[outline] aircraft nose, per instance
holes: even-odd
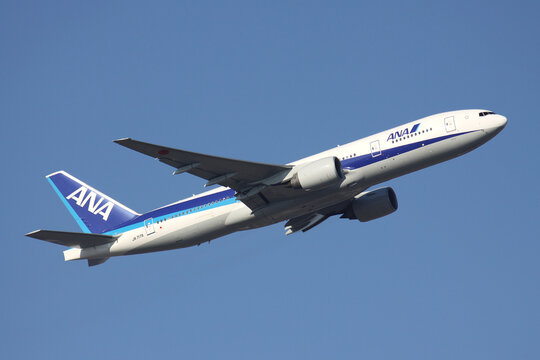
[[[501,130],[505,127],[507,123],[507,119],[506,117],[501,115],[497,115],[494,119],[494,123],[495,127]]]
[[[496,135],[503,130],[507,123],[507,118],[504,116],[497,114],[490,114],[490,116],[486,116],[484,122],[485,120],[485,124],[484,131],[491,137],[492,137]]]

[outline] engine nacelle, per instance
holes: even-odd
[[[358,195],[346,209],[342,217],[352,219],[357,219],[362,222],[370,221],[390,214],[396,211],[398,207],[397,197],[393,189],[389,187],[385,187],[371,191],[365,192]]]
[[[337,157],[326,157],[307,164],[298,165],[298,169],[289,182],[293,188],[308,190],[316,190],[324,188],[341,181],[345,178],[342,170],[341,163]]]

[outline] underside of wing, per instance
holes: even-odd
[[[186,172],[207,180],[206,186],[217,184],[231,188],[237,192],[237,197],[253,210],[269,202],[266,192],[271,195],[273,191],[268,191],[268,186],[279,184],[292,167],[284,165],[278,165],[247,161],[233,159],[203,154],[162,146],[126,138],[114,141],[123,146],[154,158],[176,169],[172,174],[178,174]],[[281,190],[286,192],[289,190]]]
[[[285,225],[286,236],[292,234],[298,231],[302,231],[305,232],[318,225],[328,218],[330,215],[325,215],[318,213],[311,213],[306,215],[294,218],[289,220]]]
[[[286,235],[289,235],[299,231],[305,232],[313,228],[329,218],[330,217],[336,215],[343,214],[344,211],[349,204],[351,200],[347,200],[332,206],[317,211],[293,218],[288,220],[284,227],[285,229]]]
[[[26,234],[26,236],[45,241],[70,247],[83,248],[106,244],[115,241],[117,237],[113,236],[88,233],[67,232],[47,230],[36,230],[36,231]]]

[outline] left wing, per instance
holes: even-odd
[[[299,231],[305,232],[318,225],[328,218],[331,215],[327,215],[319,213],[312,213],[302,216],[290,219],[285,225],[285,229],[286,235],[289,235]]]
[[[317,211],[293,218],[289,219],[286,223],[284,227],[286,235],[289,235],[299,231],[305,232],[313,228],[329,218],[329,217],[337,215],[342,214],[350,203],[352,199],[350,199],[326,208],[321,209]]]
[[[206,186],[217,184],[231,188],[237,192],[236,197],[252,209],[256,208],[268,202],[260,192],[268,186],[280,183],[292,167],[291,166],[277,165],[245,161],[197,153],[138,141],[128,138],[115,140],[115,142],[126,147],[157,159],[162,162],[175,168],[174,175],[186,172],[207,180]]]

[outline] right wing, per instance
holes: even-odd
[[[186,172],[207,180],[206,186],[217,184],[236,190],[236,197],[253,210],[269,202],[264,194],[267,187],[271,185],[279,184],[293,166],[278,165],[247,161],[233,159],[209,155],[182,150],[125,138],[114,141],[128,148],[152,157],[176,169],[172,174],[178,174]]]

